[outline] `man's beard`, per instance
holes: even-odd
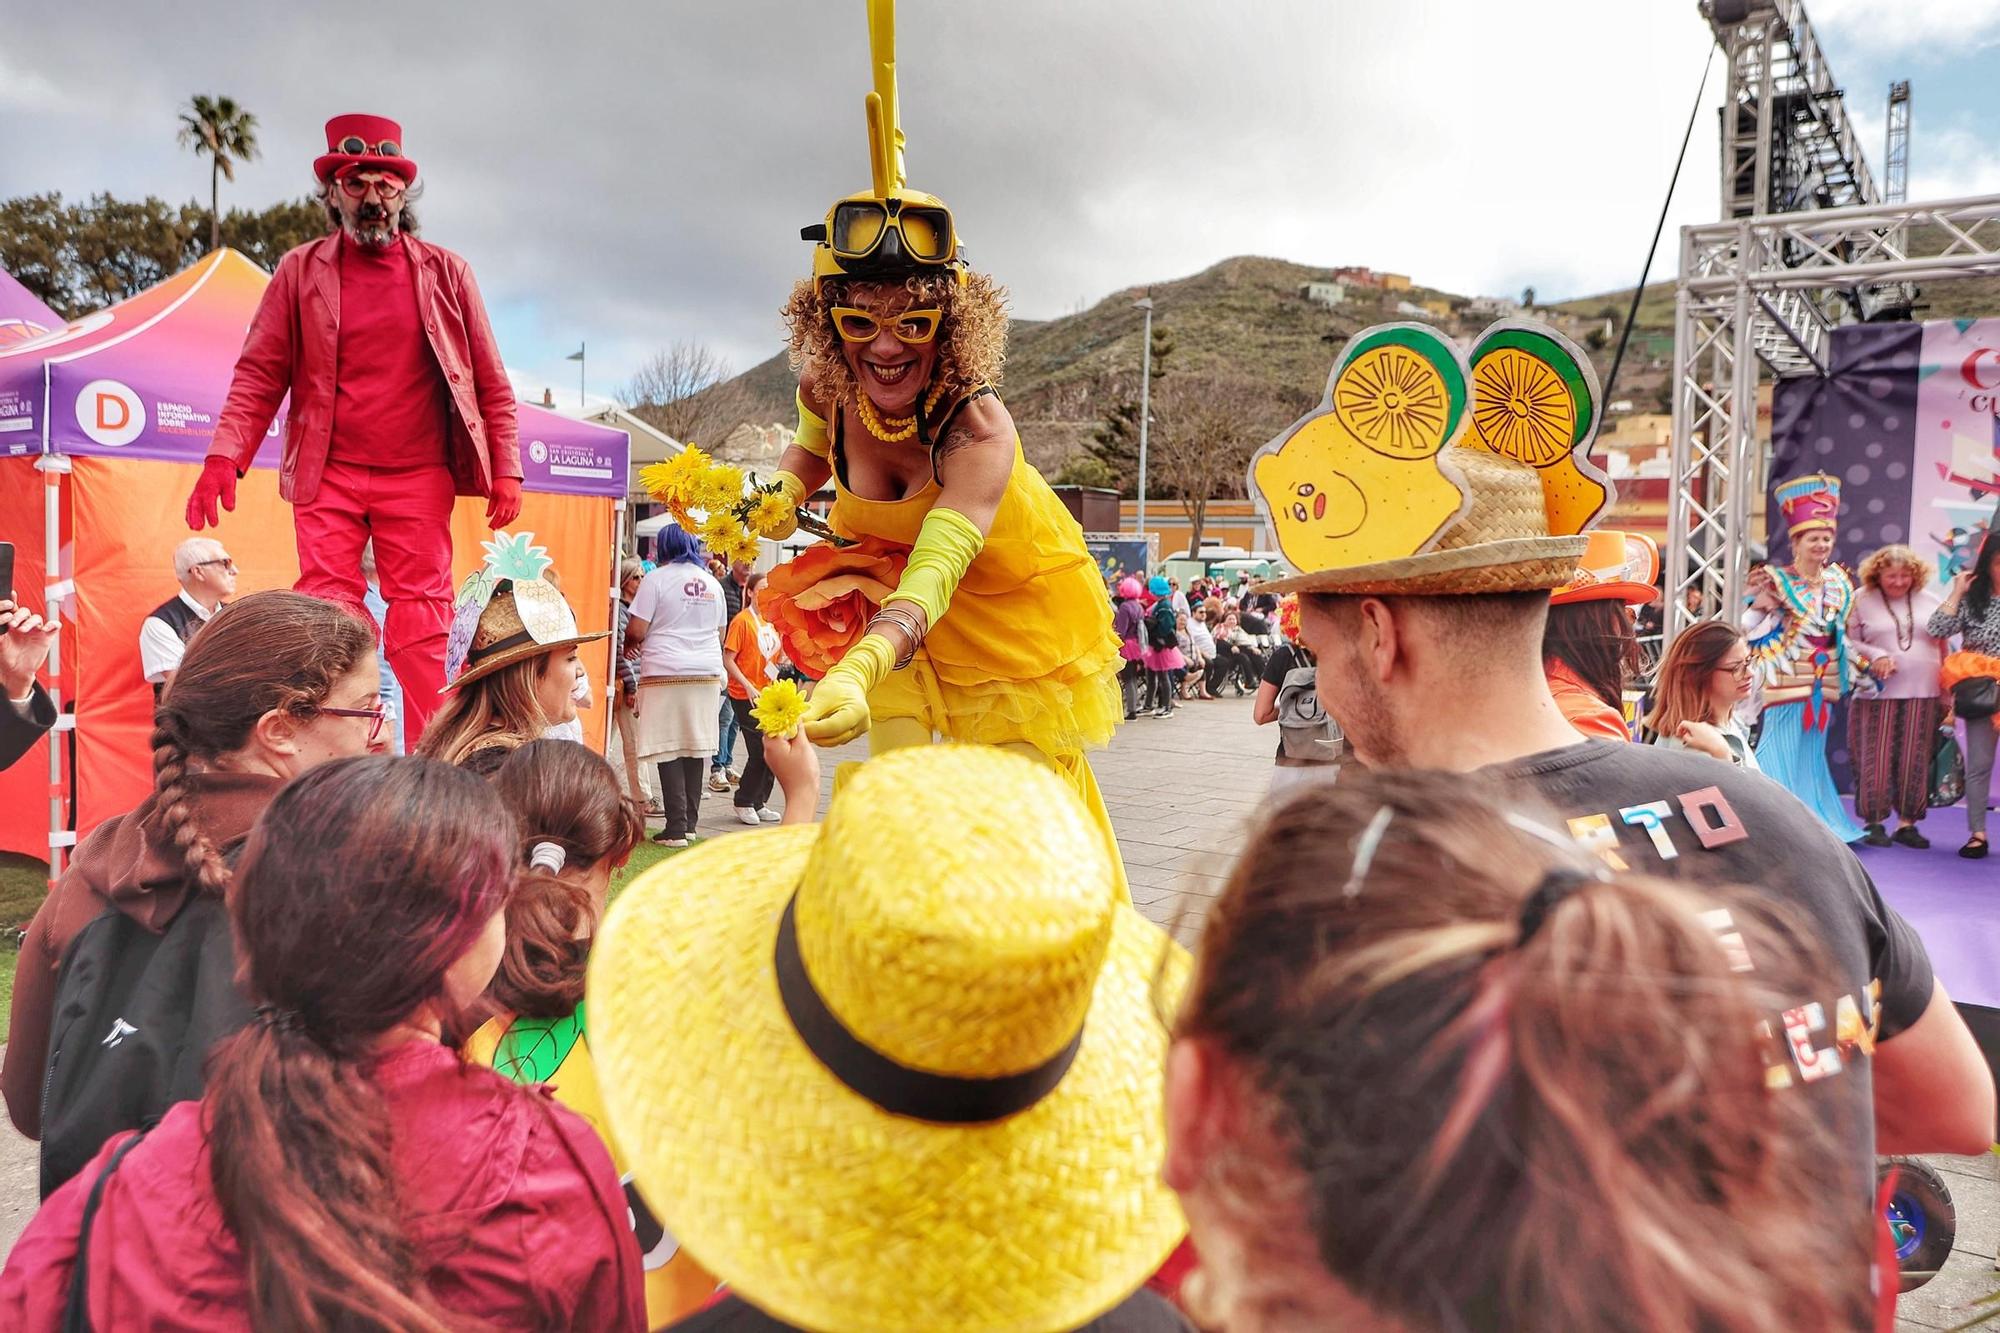
[[[346,219],[345,230],[348,236],[358,244],[371,248],[385,248],[393,243],[398,233],[398,222],[382,207],[371,204],[357,210]]]
[[[1324,687],[1317,690],[1319,705],[1338,723],[1349,752],[1365,766],[1375,768],[1404,767],[1407,749],[1380,683],[1367,676],[1358,648],[1349,644],[1340,655],[1342,660],[1336,665],[1322,657],[1319,671],[1323,676],[1330,666],[1342,673],[1337,710],[1333,705]]]

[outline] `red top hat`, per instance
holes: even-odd
[[[333,117],[326,124],[328,152],[314,162],[315,175],[323,183],[351,168],[394,172],[413,184],[418,174],[418,165],[403,155],[402,132],[399,123],[384,117],[364,114],[346,114]],[[359,151],[354,151],[354,140],[359,142]]]

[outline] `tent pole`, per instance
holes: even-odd
[[[60,606],[70,587],[61,577],[61,510],[62,478],[71,471],[68,457],[45,453],[35,464],[44,476],[44,615],[60,627],[50,649],[47,665],[48,690],[58,718],[49,735],[49,878],[51,885],[63,874],[67,849],[75,842],[65,815],[68,792],[65,777],[64,754],[74,735],[74,714],[63,710],[63,639],[64,619]]]

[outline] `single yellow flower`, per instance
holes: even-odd
[[[710,457],[700,450],[688,447],[664,462],[648,465],[640,470],[640,483],[661,503],[686,505],[694,502],[695,488],[710,466]]]
[[[742,469],[734,465],[723,463],[713,463],[694,481],[690,496],[691,504],[712,513],[723,510],[734,510],[742,499],[743,479]]]
[[[740,543],[744,531],[735,516],[725,510],[712,510],[701,525],[699,535],[711,553],[720,554]]]
[[[761,690],[751,712],[763,734],[778,738],[784,738],[795,733],[804,718],[807,704],[806,697],[791,679],[781,679]]]
[[[752,564],[758,559],[761,550],[760,539],[754,532],[742,531],[739,540],[731,543],[725,548],[717,552],[728,562],[733,564],[738,562]]]
[[[793,507],[784,495],[777,491],[760,492],[750,507],[746,519],[747,527],[761,535],[769,536],[780,530],[793,517]]]

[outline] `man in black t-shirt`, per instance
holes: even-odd
[[[1490,333],[1467,354],[1428,329],[1395,326],[1359,334],[1339,360],[1326,406],[1254,460],[1250,483],[1299,574],[1268,586],[1301,594],[1300,641],[1318,659],[1318,704],[1341,726],[1351,758],[1368,765],[1485,773],[1526,791],[1524,805],[1547,805],[1580,843],[1615,868],[1762,889],[1814,935],[1828,965],[1815,990],[1769,1016],[1776,1050],[1770,1081],[1812,1099],[1839,1148],[1828,1207],[1865,1207],[1872,1197],[1875,1153],[1983,1152],[1996,1127],[1993,1078],[1912,929],[1885,904],[1860,863],[1807,808],[1775,783],[1697,754],[1578,738],[1547,687],[1540,652],[1550,590],[1576,576],[1587,526],[1612,503],[1602,475],[1583,467],[1597,408],[1587,358],[1554,333],[1511,326]],[[1540,434],[1512,430],[1508,411],[1482,416],[1480,394],[1542,375],[1567,414]],[[1412,460],[1368,507],[1345,499],[1385,451],[1358,433],[1380,415],[1400,421],[1396,458]],[[1549,439],[1567,441],[1576,458],[1536,453],[1527,467],[1516,450]],[[1395,358],[1402,380],[1375,375],[1370,357]],[[1438,409],[1409,417],[1402,394]],[[1545,403],[1508,399],[1511,408],[1541,412]]]

